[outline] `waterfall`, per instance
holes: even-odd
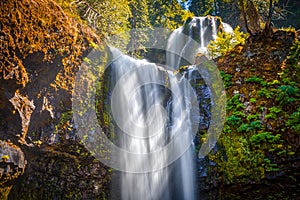
[[[120,156],[120,162],[124,163],[124,169],[118,175],[121,199],[126,200],[186,199],[191,200],[196,199],[195,152],[191,144],[194,137],[195,127],[192,123],[196,124],[199,122],[192,116],[199,116],[199,110],[193,108],[197,107],[197,98],[193,90],[189,88],[187,80],[184,77],[176,76],[172,71],[164,70],[152,63],[142,60],[137,60],[122,54],[116,49],[112,48],[111,51],[115,60],[111,63],[111,82],[110,82],[113,113],[114,119],[114,123],[118,126],[116,144],[121,148],[126,151],[144,155],[133,160],[130,156]],[[151,156],[151,152],[157,152],[155,156]]]
[[[189,82],[191,80],[196,69],[187,71],[184,76],[174,73],[182,64],[192,65],[185,60],[194,60],[197,52],[206,53],[206,45],[217,37],[218,28],[222,24],[225,31],[232,31],[230,26],[213,17],[194,17],[183,26],[175,30],[168,39],[167,50],[167,67],[162,67],[144,60],[138,60],[123,54],[115,48],[109,48],[113,58],[110,67],[108,88],[110,103],[110,113],[115,134],[114,142],[121,150],[117,161],[121,167],[115,174],[113,178],[115,185],[113,193],[119,188],[118,193],[113,199],[134,200],[174,200],[197,200],[196,154],[193,142],[199,124],[206,129],[209,123],[207,119],[205,123],[199,122],[203,118],[209,118],[209,109],[205,108],[205,116],[199,113],[199,101],[205,101],[208,106],[210,98],[208,88],[204,86],[198,90],[203,90],[203,98],[199,100]],[[202,76],[198,74],[197,80]]]
[[[181,27],[175,30],[170,36],[168,40],[167,51],[167,65],[175,69],[183,65],[191,65],[195,63],[189,63],[181,58],[189,58],[189,60],[194,60],[196,53],[201,53],[207,55],[207,46],[211,40],[215,40],[217,37],[217,33],[221,30],[227,32],[233,32],[231,26],[223,22],[221,22],[220,18],[209,16],[205,17],[194,17],[186,23]]]

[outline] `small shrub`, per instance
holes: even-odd
[[[282,112],[282,109],[279,107],[274,106],[274,107],[269,108],[269,111],[270,113],[266,115],[266,118],[269,119],[276,119],[278,114]]]
[[[239,132],[249,132],[250,130],[249,124],[243,124],[236,130]]]
[[[272,143],[280,140],[281,135],[280,134],[276,134],[275,136],[270,132],[261,132],[263,133],[256,134],[252,136],[251,135],[250,142],[252,142],[254,144],[258,144],[262,142],[268,142]]]
[[[237,130],[239,132],[250,132],[261,129],[262,128],[261,123],[259,120],[257,120],[246,124],[242,124]]]
[[[235,47],[236,45],[245,43],[245,40],[248,36],[248,34],[244,34],[243,32],[240,32],[240,27],[236,27],[233,31],[232,33],[223,32],[219,32],[217,37],[216,40],[210,42],[207,47],[208,53],[211,58],[215,58],[224,55]],[[233,56],[234,56],[234,54],[230,54]]]
[[[235,94],[234,96],[227,101],[227,109],[230,110],[237,110],[241,108],[244,108],[245,107],[243,103],[239,100],[239,94]]]
[[[266,88],[262,88],[262,89],[258,91],[258,96],[261,97],[266,97],[268,99],[272,98],[274,94],[274,91],[272,90],[267,90]]]
[[[252,103],[256,103],[256,98],[250,98],[250,102]]]
[[[271,163],[271,160],[267,158],[265,158],[264,160],[264,164],[263,162],[262,166],[266,166],[268,168],[265,170],[269,172],[274,171],[279,171],[280,169],[275,167],[277,167],[277,164]]]
[[[242,120],[238,117],[233,115],[228,117],[227,117],[226,121],[228,125],[236,126],[242,123]]]
[[[300,108],[298,108],[298,110],[296,112],[292,113],[288,120],[287,119],[286,126],[290,127],[299,133],[300,136]]]
[[[260,120],[257,120],[252,122],[251,121],[250,125],[252,129],[261,129],[262,128]]]
[[[278,92],[276,97],[276,101],[279,102],[280,105],[285,105],[293,103],[296,99],[297,98],[294,98],[299,96],[299,89],[296,87],[289,85],[283,85],[278,88]]]
[[[247,120],[250,121],[254,119],[254,120],[259,119],[257,118],[261,115],[259,114],[250,114],[247,116]]]
[[[267,84],[263,79],[256,76],[252,76],[254,77],[247,78],[246,81],[247,82],[254,83],[258,83],[262,85],[262,86],[266,86]]]
[[[232,85],[231,78],[232,80],[232,75],[230,74],[225,73],[224,71],[220,71],[220,74],[224,82],[224,85],[226,89],[230,88],[230,86]]]

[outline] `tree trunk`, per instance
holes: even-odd
[[[245,25],[245,27],[247,31],[251,36],[253,35],[251,30],[249,28],[248,24],[247,15],[245,9],[245,4],[244,0],[239,0],[239,2],[238,0],[239,4],[243,17]]]
[[[264,33],[267,37],[271,32],[272,31],[271,24],[273,12],[273,0],[270,0],[269,7],[269,11],[267,21],[265,27]]]

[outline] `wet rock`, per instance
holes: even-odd
[[[33,196],[37,199],[96,199],[104,194],[107,194],[106,189],[110,179],[110,175],[107,168],[97,160],[91,156],[85,148],[79,145],[75,141],[71,141],[66,144],[57,146],[58,145],[41,145],[41,153],[37,156],[31,157],[26,168],[26,171],[20,179],[19,183],[14,185],[9,195],[9,199],[29,199]],[[96,182],[97,187],[94,186]]]
[[[11,187],[12,182],[15,180],[24,173],[24,170],[26,166],[26,161],[24,155],[24,154],[20,148],[16,146],[9,142],[3,141],[0,140],[0,199],[7,199],[7,195],[9,194]]]
[[[21,143],[25,143],[25,139],[29,126],[31,115],[33,111],[35,108],[33,101],[30,101],[27,96],[23,96],[19,93],[18,89],[15,93],[15,95],[10,99],[9,100],[17,111],[18,111],[22,122],[22,136],[20,137],[20,141]]]
[[[206,158],[201,158],[198,160],[199,166],[198,164],[199,168],[198,170],[199,172],[199,176],[202,177],[206,177],[208,172],[208,162]]]

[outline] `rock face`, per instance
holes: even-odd
[[[95,199],[103,197],[105,188],[109,178],[109,170],[92,157],[88,151],[81,145],[79,140],[75,135],[75,129],[72,117],[72,93],[75,76],[84,56],[92,50],[90,43],[96,45],[100,43],[93,31],[82,25],[65,13],[55,1],[49,0],[27,0],[21,1],[14,0],[10,1],[0,1],[0,138],[0,160],[2,159],[0,167],[0,181],[1,193],[6,195],[0,199],[6,199],[10,190],[9,199],[64,199],[68,198],[85,199]]]
[[[0,142],[0,158],[2,158],[1,164],[3,165],[4,164],[13,166],[13,169],[1,170],[1,175],[4,176],[7,174],[11,174],[12,170],[16,169],[20,174],[23,174],[26,164],[26,160],[25,159],[24,154],[20,148],[16,146],[9,142],[1,141]]]
[[[54,145],[44,145],[38,150],[40,154],[35,154],[30,160],[26,168],[26,172],[24,176],[20,177],[17,184],[15,184],[10,193],[9,199],[20,199],[24,200],[31,199],[101,199],[107,196],[105,191],[110,179],[109,174],[106,167],[105,167],[98,161],[92,157],[84,147],[75,142],[68,142],[68,144]]]
[[[0,165],[0,199],[5,199],[9,193],[9,192],[11,188],[11,183],[21,175],[24,173],[25,165],[26,167],[26,162],[24,154],[22,150],[18,147],[9,142],[1,141],[0,142],[0,160],[1,158]]]
[[[10,99],[9,100],[12,104],[13,105],[15,110],[17,110],[21,119],[22,130],[22,134],[19,141],[22,143],[25,143],[25,140],[28,129],[30,122],[31,115],[35,108],[33,101],[28,100],[28,98],[19,94],[18,90],[17,90],[14,96]]]
[[[223,79],[227,95],[227,116],[223,131],[217,145],[218,151],[211,152],[207,158],[209,162],[205,187],[205,192],[209,194],[209,199],[297,199],[300,193],[299,186],[300,175],[299,171],[300,165],[300,130],[299,126],[300,102],[299,90],[300,86],[300,52],[299,37],[294,30],[277,30],[267,37],[261,33],[249,38],[244,46],[238,46],[226,55],[217,59],[217,63]]]

